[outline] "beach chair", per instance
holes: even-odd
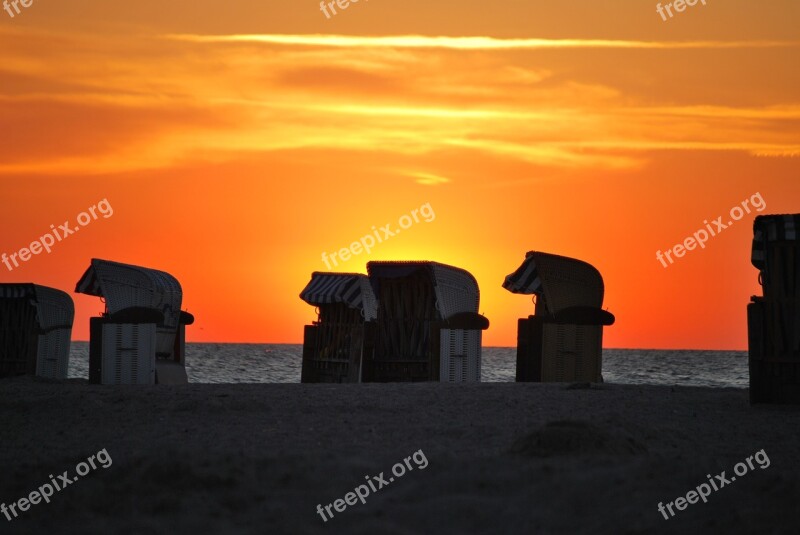
[[[90,266],[78,282],[75,292],[104,298],[106,310],[102,317],[90,318],[90,382],[104,384],[183,384],[188,382],[185,367],[185,326],[194,323],[193,315],[181,311],[182,290],[178,281],[168,273],[142,267],[97,259],[93,259]]]
[[[519,320],[516,377],[517,382],[602,382],[602,327],[614,324],[615,316],[601,309],[604,295],[604,286],[601,274],[590,264],[576,259],[540,252],[529,252],[521,266],[505,279],[503,287],[514,293],[536,295],[534,315]]]
[[[476,279],[465,270],[433,262],[370,262],[367,267],[371,283],[378,302],[378,315],[374,330],[369,331],[365,344],[368,357],[365,361],[363,376],[365,382],[398,382],[421,381],[452,382],[479,382],[481,377],[481,332],[489,327],[489,321],[479,314],[479,291]]]
[[[315,272],[300,296],[307,303],[318,308],[318,320],[305,326],[301,378],[302,383],[330,383],[361,382],[365,331],[369,322],[374,322],[377,315],[377,307],[372,289],[367,276],[358,274]]]
[[[52,379],[67,379],[71,334],[74,317],[74,305],[70,296],[59,290],[33,284],[0,284],[0,377],[19,375],[32,375]]]
[[[759,271],[759,281],[763,289],[763,296],[753,296],[747,308],[750,387],[750,403],[783,403],[800,404],[800,235],[800,214],[789,215],[763,215],[755,218],[751,262]]]

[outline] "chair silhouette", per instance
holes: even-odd
[[[471,274],[462,269],[434,262],[370,262],[367,266],[371,284],[378,302],[377,321],[374,328],[374,336],[367,336],[367,354],[371,356],[365,362],[364,381],[377,382],[435,381],[448,382],[479,382],[481,374],[481,332],[489,327],[489,321],[479,314],[479,291],[477,282]]]
[[[53,379],[67,379],[71,334],[74,318],[74,305],[70,296],[63,291],[34,284],[0,284],[0,377],[19,375],[33,375]]]
[[[614,316],[601,308],[604,295],[603,277],[593,266],[580,260],[541,252],[528,252],[522,265],[513,273],[507,276],[503,286],[512,293],[536,295],[535,315],[518,320],[518,338],[516,380],[520,382],[556,382],[573,381],[602,382],[602,340],[603,326],[614,324]]]
[[[800,214],[788,215],[767,215],[757,216],[754,222],[754,237],[752,249],[751,262],[759,271],[759,282],[763,288],[763,296],[752,296],[747,308],[748,326],[750,389],[750,399],[752,403],[800,403],[800,242],[798,234],[800,230]]]
[[[185,369],[185,326],[194,323],[193,315],[181,311],[182,289],[177,279],[165,272],[137,266],[92,258],[91,264],[76,286],[76,292],[103,298],[106,306],[104,316],[90,319],[90,382],[108,384],[188,383]]]
[[[300,296],[305,302],[318,308],[318,320],[311,325],[305,326],[301,378],[302,383],[341,382],[361,382],[364,350],[365,324],[377,318],[377,304],[367,276],[359,274],[315,272]]]

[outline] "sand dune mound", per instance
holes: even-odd
[[[633,437],[622,431],[611,431],[604,429],[589,422],[581,421],[564,420],[549,422],[534,432],[517,439],[511,449],[512,453],[533,457],[545,457],[579,455],[634,455],[646,452],[646,447]]]

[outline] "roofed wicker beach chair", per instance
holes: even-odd
[[[599,271],[589,264],[576,259],[540,252],[529,252],[521,266],[505,280],[503,286],[512,293],[536,295],[535,315],[518,321],[518,340],[516,380],[520,382],[602,382],[602,327],[614,324],[614,316],[601,308],[604,295],[603,279]]]
[[[379,382],[433,381],[450,382],[479,382],[481,377],[481,332],[489,327],[489,321],[479,314],[479,289],[476,279],[466,270],[433,262],[371,262],[367,266],[371,283],[378,302],[378,316],[374,336],[367,340],[367,350],[373,357],[365,362],[364,381]]]
[[[162,271],[93,258],[90,266],[78,282],[76,292],[103,298],[107,309],[102,317],[90,318],[90,382],[106,384],[179,384],[188,382],[185,367],[185,326],[194,323],[193,315],[181,311],[182,290],[178,281],[171,275]]]
[[[300,294],[301,299],[317,308],[318,320],[311,325],[305,326],[301,378],[302,383],[330,383],[361,382],[365,329],[367,322],[374,322],[377,316],[377,305],[368,278],[360,274],[314,272],[307,286]]]
[[[70,295],[57,289],[31,284],[0,284],[0,377],[19,375],[33,375],[53,379],[67,379],[71,334],[74,317],[74,305]]]
[[[753,296],[748,307],[750,398],[752,403],[783,403],[800,404],[800,214],[787,215],[763,215],[755,218],[751,262],[759,271],[759,281],[763,288],[763,296]]]

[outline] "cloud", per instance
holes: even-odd
[[[277,82],[282,85],[295,88],[311,89],[321,92],[331,92],[346,91],[350,93],[359,92],[374,94],[379,93],[383,94],[402,91],[405,85],[400,79],[387,74],[370,72],[363,69],[322,66],[317,66],[283,70],[277,76]]]
[[[280,34],[245,34],[223,35],[171,34],[164,36],[168,39],[198,43],[256,43],[294,46],[395,48],[430,48],[464,50],[525,50],[579,48],[604,49],[701,49],[799,47],[800,41],[652,41],[596,39],[553,39],[531,38],[505,39],[483,36],[472,36],[458,37],[413,35],[391,36],[359,36],[316,34],[302,35]]]
[[[187,162],[232,161],[260,153],[288,151],[391,155],[414,158],[443,154],[478,155],[551,168],[621,169],[641,166],[653,150],[738,151],[761,155],[793,155],[800,149],[797,127],[800,105],[788,100],[780,106],[730,105],[676,98],[669,71],[656,69],[646,83],[607,72],[627,65],[613,48],[646,48],[634,55],[639,62],[651,49],[684,47],[688,44],[623,41],[413,37],[293,36],[219,36],[143,37],[135,42],[115,36],[0,33],[0,45],[18,41],[4,58],[3,77],[9,82],[0,88],[0,127],[14,134],[15,144],[0,148],[0,173],[42,173],[86,174],[168,167]],[[431,162],[411,160],[405,168],[418,183],[431,186],[449,183],[449,176],[422,172]],[[608,67],[596,74],[598,60],[579,49],[594,47]],[[546,61],[539,48],[567,49]],[[749,90],[753,102],[762,94],[758,85]],[[691,52],[673,52],[670,56],[684,55],[691,66]],[[746,46],[767,46],[764,41]]]
[[[435,186],[451,182],[450,178],[443,177],[435,174],[424,172],[408,171],[401,174],[415,178],[418,184],[429,186]]]

